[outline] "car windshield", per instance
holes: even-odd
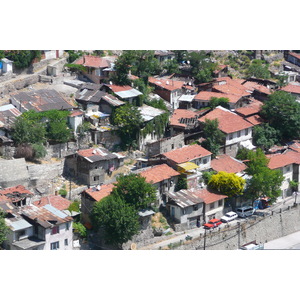
[[[228,213],[224,215],[227,217],[231,217],[232,215]]]

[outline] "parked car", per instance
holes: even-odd
[[[219,220],[221,219],[212,219],[210,220],[206,223],[203,225],[205,229],[209,229],[218,227],[218,226],[223,223]]]
[[[236,211],[237,215],[242,218],[248,217],[252,215],[253,215],[254,211],[254,210],[252,206],[244,206],[246,207],[237,208]]]
[[[222,222],[226,223],[231,221],[237,218],[238,217],[237,213],[236,213],[232,211],[231,212],[227,212],[221,219]]]

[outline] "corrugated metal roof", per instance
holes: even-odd
[[[64,218],[68,216],[63,212],[48,204],[43,207],[48,210],[48,211],[52,213],[58,217],[63,219]]]
[[[135,89],[131,89],[131,90],[122,91],[118,92],[115,92],[115,94],[124,99],[134,97],[141,95],[142,95],[142,93]]]
[[[32,225],[25,220],[23,219],[16,220],[12,220],[6,219],[7,225],[13,230],[11,231],[16,231],[32,227]]]
[[[183,208],[197,204],[203,202],[203,200],[201,199],[190,190],[181,190],[177,192],[166,192],[166,195],[174,201],[179,207]]]

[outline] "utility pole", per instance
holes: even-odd
[[[206,248],[206,228],[203,230],[205,230],[204,235],[204,243],[203,250],[207,249]]]
[[[71,176],[69,179],[69,200],[71,200],[71,193],[72,189],[71,180]]]
[[[237,222],[238,226],[238,249],[240,249],[240,222]]]

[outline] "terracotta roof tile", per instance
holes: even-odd
[[[241,96],[219,92],[201,91],[195,96],[194,100],[197,101],[208,101],[213,97],[219,98],[221,97],[228,98],[230,103],[236,103],[241,97]]]
[[[111,194],[112,191],[115,186],[114,184],[104,184],[100,186],[100,190],[99,190],[96,188],[94,188],[86,189],[84,192],[94,199],[94,200],[98,202],[107,196]]]
[[[101,57],[89,55],[84,55],[84,56],[75,61],[74,64],[77,64],[82,65],[87,67],[100,68],[105,68],[110,67],[110,62],[107,60]]]
[[[228,155],[225,154],[217,156],[215,159],[214,158],[211,162],[211,168],[217,172],[224,171],[228,173],[239,173],[245,170],[247,167],[243,162],[236,159]]]
[[[289,85],[286,86],[281,88],[281,90],[291,93],[298,94],[300,95],[300,85],[287,84]]]
[[[300,162],[300,153],[293,151],[289,151],[282,154],[276,154],[266,155],[269,160],[268,167],[271,169],[275,169],[283,167],[293,163],[295,163],[299,164]]]
[[[139,173],[140,175],[146,179],[146,182],[151,183],[156,183],[172,178],[172,177],[180,175],[180,173],[176,171],[172,168],[170,167],[166,164],[160,164],[162,165],[157,165],[149,168]]]
[[[186,162],[193,160],[197,158],[208,156],[212,154],[212,153],[199,145],[189,145],[181,148],[170,151],[162,154],[162,155],[168,159],[173,161],[178,164]]]
[[[67,210],[72,202],[66,199],[59,195],[49,195],[51,196],[47,196],[43,197],[39,200],[33,202],[32,204],[38,207],[42,207],[48,204],[49,204],[59,210]]]
[[[222,107],[219,106],[199,119],[199,121],[204,123],[206,119],[212,120],[217,119],[218,119],[219,123],[219,129],[225,133],[227,133],[225,134],[236,132],[245,129],[253,127],[253,125],[245,120],[240,116]]]
[[[263,103],[253,98],[250,98],[251,103],[246,106],[236,109],[234,110],[239,114],[244,116],[248,116],[259,113],[261,110]]]
[[[228,196],[220,194],[215,193],[206,189],[201,189],[203,190],[195,190],[194,193],[196,195],[200,198],[204,200],[202,201],[206,204],[209,204],[220,200],[228,197]]]
[[[176,81],[171,79],[167,79],[159,78],[149,77],[148,79],[149,83],[151,83],[157,86],[159,86],[167,90],[173,91],[171,90],[181,89],[185,83],[182,81]]]
[[[293,52],[289,52],[289,55],[293,56],[299,59],[300,59],[300,54],[298,53]]]
[[[119,92],[131,90],[134,89],[130,86],[126,85],[123,86],[119,85],[115,85],[111,84],[113,85],[106,85],[114,92]]]
[[[6,200],[13,201],[17,200],[21,197],[25,197],[23,196],[30,197],[34,195],[34,194],[28,190],[22,185],[18,185],[18,186],[11,187],[0,190],[0,201],[4,201]]]

